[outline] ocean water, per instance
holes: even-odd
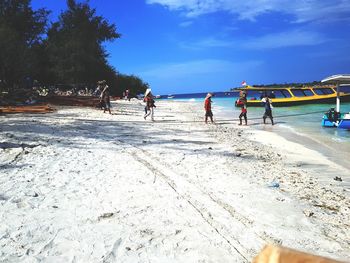
[[[311,149],[322,153],[330,159],[343,166],[350,169],[350,131],[336,128],[326,128],[321,126],[321,122],[324,112],[335,106],[335,101],[334,104],[314,104],[286,107],[274,107],[273,112],[274,120],[276,125],[272,126],[267,119],[268,124],[264,125],[262,119],[264,111],[264,107],[248,107],[248,125],[255,129],[271,131],[276,133],[290,140],[301,144]],[[234,102],[238,98],[225,96],[219,97],[214,96],[212,100],[212,108],[215,119],[218,121],[224,120],[234,124],[234,120],[237,120],[240,113],[240,109],[234,106]],[[183,98],[178,100],[189,101],[202,104],[205,98]],[[350,111],[350,103],[341,103],[341,112],[345,113]]]

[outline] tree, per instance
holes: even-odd
[[[111,94],[115,96],[121,96],[124,91],[128,89],[131,97],[136,97],[139,93],[144,93],[147,88],[149,88],[148,84],[142,81],[143,80],[138,77],[133,75],[118,74],[116,77],[111,80],[110,84],[111,90]]]
[[[53,81],[64,84],[75,84],[79,83],[90,84],[96,83],[103,76],[110,74],[114,69],[107,62],[108,55],[102,44],[106,41],[111,41],[121,36],[116,31],[116,25],[110,24],[101,16],[96,15],[96,10],[91,8],[87,2],[82,3],[78,3],[74,0],[67,0],[68,9],[59,16],[58,22],[52,24],[48,32],[47,48],[51,72],[54,77]]]
[[[32,10],[29,0],[0,0],[0,89],[13,87],[30,86],[34,78],[43,84],[78,84],[91,87],[99,80],[106,79],[111,87],[113,95],[121,96],[123,91],[129,88],[132,96],[142,92],[149,86],[138,77],[119,74],[107,61],[108,55],[103,46],[104,42],[119,38],[120,34],[116,32],[116,26],[107,22],[102,16],[96,15],[96,10],[89,7],[88,1],[79,4],[76,0],[67,0],[67,10],[61,13],[57,22],[52,23],[47,31],[47,18],[49,13],[46,9]]]
[[[45,33],[47,22],[48,11],[44,9],[40,9],[36,11],[33,10],[30,4],[30,0],[1,0],[0,5],[0,79],[2,83],[6,83],[8,89],[24,85],[24,80],[28,77],[33,77],[33,75],[39,75],[35,67],[31,66],[36,63],[37,56],[35,54],[34,49],[37,49],[41,45],[43,34]]]

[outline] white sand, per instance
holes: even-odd
[[[266,243],[281,244],[288,247],[345,261],[350,261],[350,172],[317,153],[270,133],[237,126],[205,125],[194,112],[198,112],[197,106],[178,102],[157,102],[156,122],[144,121],[142,117],[143,106],[137,102],[118,102],[113,109],[116,115],[109,115],[95,109],[63,108],[52,114],[40,115],[14,115],[0,116],[0,262],[245,262],[249,262]],[[273,182],[279,182],[280,188],[268,187]],[[342,183],[332,179],[336,176],[342,177]]]

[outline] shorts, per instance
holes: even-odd
[[[272,114],[272,110],[270,109],[266,109],[264,114],[263,117],[264,118],[268,117],[273,118]]]
[[[205,116],[208,117],[213,117],[213,114],[211,110],[207,111],[206,110]]]

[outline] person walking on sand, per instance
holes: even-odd
[[[107,110],[109,113],[109,114],[113,114],[111,112],[110,96],[110,92],[109,87],[106,83],[105,81],[103,84],[103,86],[104,84],[103,89],[101,93],[101,101],[103,101],[104,105],[104,114]]]
[[[104,81],[98,81],[97,83],[97,87],[93,93],[92,95],[98,97],[99,99],[99,101],[97,105],[96,104],[96,108],[98,108],[102,110],[103,108],[104,110],[104,102],[103,102],[101,94],[103,89]]]
[[[263,121],[265,125],[266,123],[266,118],[269,117],[271,121],[271,124],[274,125],[274,123],[272,113],[272,109],[273,107],[271,103],[271,99],[269,98],[267,94],[266,94],[262,100],[262,104],[263,103],[265,108],[265,112],[263,116]]]
[[[207,125],[208,121],[208,116],[210,119],[212,124],[213,122],[214,124],[213,119],[213,114],[211,109],[211,105],[212,101],[211,100],[212,94],[210,93],[208,93],[206,97],[204,102],[205,116],[205,122]]]
[[[244,92],[242,92],[238,101],[237,105],[241,107],[241,112],[239,116],[240,123],[238,124],[241,125],[242,125],[242,119],[243,117],[245,121],[245,125],[247,125],[247,106],[246,104],[247,100],[246,96],[248,95]]]
[[[154,121],[154,114],[155,102],[153,98],[153,96],[151,92],[151,89],[147,89],[145,93],[144,102],[146,102],[146,105],[144,119],[147,120],[145,119],[149,116],[151,116],[151,121]],[[146,110],[147,108],[147,112]]]
[[[125,92],[125,100],[131,101],[130,100],[130,94],[129,89],[126,89]]]

